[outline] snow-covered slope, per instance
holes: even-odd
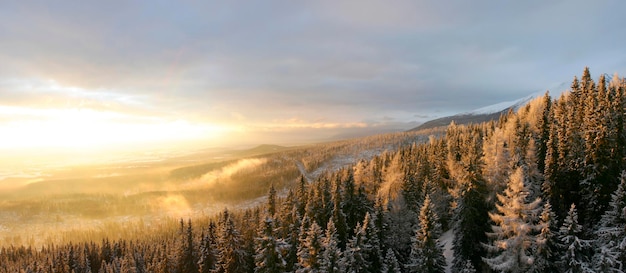
[[[453,121],[458,124],[478,123],[492,120],[496,120],[503,114],[512,109],[512,110],[516,111],[534,99],[544,95],[546,91],[545,90],[539,91],[519,99],[511,101],[506,101],[483,107],[467,112],[465,112],[451,116],[439,118],[426,122],[417,127],[410,130],[410,131],[414,131],[450,125],[448,124]],[[568,87],[568,83],[562,83],[546,90],[551,90],[551,96],[556,97],[560,96],[560,94],[566,91]]]
[[[529,102],[538,97],[543,96],[546,92],[539,92],[541,93],[536,93],[523,98],[512,101],[508,101],[502,102],[484,107],[473,110],[472,111],[459,114],[460,115],[485,115],[497,113],[500,113],[504,111],[508,111],[510,109],[517,110],[521,107],[525,105]]]

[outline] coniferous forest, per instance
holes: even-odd
[[[504,115],[497,121],[468,125],[450,124],[442,135],[432,136],[427,141],[415,142],[336,171],[330,171],[313,181],[303,176],[298,179],[295,187],[270,188],[266,200],[262,205],[240,210],[223,210],[219,215],[193,219],[181,219],[175,231],[149,234],[133,239],[109,239],[51,244],[39,247],[18,245],[0,248],[0,272],[52,272],[67,273],[90,272],[172,272],[176,273],[267,272],[448,272],[623,272],[626,268],[626,82],[622,77],[602,75],[595,80],[586,68],[581,77],[574,77],[569,91],[555,97],[548,93],[513,112]]]

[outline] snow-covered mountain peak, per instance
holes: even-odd
[[[542,93],[533,94],[523,98],[511,101],[507,101],[479,108],[468,112],[462,113],[459,115],[481,115],[499,113],[506,110],[513,108],[516,110],[527,103],[536,98],[543,95],[546,92]]]
[[[457,115],[486,115],[498,113],[512,109],[516,111],[520,108],[536,98],[544,96],[546,90],[542,90],[544,91],[539,91],[525,97],[515,100],[510,101],[506,101],[483,107],[467,112],[462,113]],[[557,97],[568,90],[569,86],[566,82],[559,84],[552,88],[547,89],[550,93],[552,97]]]
[[[561,83],[559,84],[555,84],[554,87],[538,91],[525,97],[516,100],[506,101],[483,107],[467,112],[460,113],[455,115],[443,117],[428,121],[410,130],[411,131],[446,126],[452,121],[458,124],[478,123],[498,119],[500,115],[511,109],[515,112],[525,105],[536,98],[542,97],[545,93],[547,89],[553,98],[557,98],[562,94],[569,90],[569,83]]]

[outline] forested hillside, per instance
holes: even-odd
[[[244,210],[223,210],[218,216],[182,219],[176,227],[164,227],[162,231],[131,239],[70,242],[38,248],[23,246],[4,247],[0,252],[0,272],[203,272],[447,272],[609,272],[621,272],[626,259],[626,138],[624,118],[626,80],[615,76],[609,81],[603,74],[595,82],[586,68],[581,78],[574,78],[570,91],[557,98],[547,95],[531,102],[517,112],[503,115],[499,121],[465,126],[449,125],[444,136],[432,136],[427,142],[413,142],[348,167],[315,176],[311,182],[303,176],[283,196],[271,187],[265,204]],[[453,234],[453,252],[450,265],[446,263],[440,236],[449,229]],[[316,170],[316,162],[301,162],[307,171]]]

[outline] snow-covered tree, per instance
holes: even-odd
[[[285,271],[290,272],[294,272],[298,264],[298,250],[300,247],[300,240],[301,218],[298,212],[297,206],[293,206],[291,209],[291,215],[289,218],[292,220],[288,222],[282,220],[281,224],[285,225],[285,224],[289,223],[286,227],[287,232],[283,239],[287,242],[288,246],[283,255],[285,258],[286,263],[285,267]]]
[[[273,218],[267,216],[260,227],[262,229],[259,231],[260,237],[256,239],[255,272],[262,273],[278,273],[283,272],[286,262],[282,255],[284,245],[282,241],[275,237]]]
[[[243,272],[246,268],[244,260],[244,253],[242,249],[242,243],[240,235],[231,218],[228,210],[225,210],[220,217],[218,228],[217,247],[219,253],[216,266],[213,272],[215,273],[238,272]]]
[[[476,269],[475,268],[470,260],[466,260],[463,264],[463,266],[460,270],[459,273],[476,273]]]
[[[485,245],[490,252],[495,254],[495,256],[482,259],[493,269],[500,272],[524,272],[534,263],[533,250],[536,239],[533,233],[538,228],[535,224],[535,217],[538,213],[541,199],[528,200],[529,193],[527,176],[523,167],[518,167],[511,176],[509,185],[503,194],[497,195],[500,204],[496,204],[497,213],[489,213],[491,220],[496,223],[492,227],[493,232],[487,234],[492,239],[491,243]]]
[[[398,260],[402,263],[406,262],[408,258],[408,254],[410,253],[411,241],[413,234],[412,218],[416,218],[415,213],[407,208],[401,194],[397,199],[391,201],[390,197],[386,203],[386,208],[383,217],[383,225],[385,229],[385,237],[381,238],[385,247],[386,248],[390,248],[394,250]]]
[[[185,228],[181,218],[181,239],[179,243],[176,255],[177,256],[176,267],[179,272],[197,272],[197,263],[194,256],[194,250],[192,228],[191,222],[189,219],[187,228]]]
[[[382,273],[400,273],[401,269],[395,254],[392,249],[388,249],[386,253],[385,259],[381,270]]]
[[[420,210],[419,223],[419,228],[416,232],[416,235],[411,249],[411,253],[409,262],[406,266],[409,272],[430,272],[434,273],[439,272],[445,272],[446,263],[442,248],[438,241],[441,234],[441,228],[431,200],[428,194]]]
[[[371,213],[367,212],[363,221],[364,236],[364,244],[367,246],[364,250],[370,264],[368,270],[370,272],[380,272],[382,265],[382,259],[383,261],[382,252],[380,249],[380,241],[378,235],[379,233],[373,219],[372,220]]]
[[[612,199],[609,205],[609,209],[603,214],[596,232],[596,246],[597,252],[593,259],[595,269],[606,266],[617,268],[622,268],[626,260],[626,176],[626,172],[623,172],[620,178],[620,183],[617,189],[612,195]],[[611,260],[613,257],[617,257],[615,261]]]
[[[610,242],[605,245],[601,245],[596,249],[596,253],[593,257],[592,262],[594,272],[613,273],[623,273],[622,268],[622,264],[619,260],[620,252],[616,250],[618,249],[613,242]]]
[[[337,242],[340,249],[344,249],[347,243],[347,239],[348,229],[346,221],[346,216],[342,209],[342,203],[341,182],[337,180],[334,186],[335,187],[333,195],[333,207],[331,219],[336,228],[337,236]]]
[[[370,265],[366,250],[370,247],[365,243],[365,228],[362,228],[361,224],[357,222],[357,226],[355,229],[355,235],[350,240],[344,253],[344,259],[343,263],[345,266],[345,272],[357,273],[368,272]]]
[[[321,229],[314,220],[312,222],[307,232],[306,230],[306,235],[303,240],[300,241],[300,247],[298,250],[298,262],[301,268],[296,272],[318,272],[320,268],[320,264],[322,256],[322,233]]]
[[[214,222],[210,222],[207,233],[202,236],[201,237],[199,252],[198,269],[199,273],[208,273],[214,268],[217,258],[217,254],[215,248],[216,243],[215,240],[215,226]]]
[[[626,249],[626,172],[622,172],[617,190],[612,195],[612,199],[609,205],[609,209],[604,213],[600,221],[599,227],[596,233],[599,243],[604,244],[612,241],[617,243],[616,245],[620,247],[622,250]]]
[[[486,249],[481,244],[487,242],[486,232],[490,230],[488,211],[490,210],[486,200],[487,199],[488,191],[482,176],[482,163],[481,133],[476,129],[469,129],[469,131],[462,135],[458,141],[462,143],[459,149],[463,151],[459,157],[450,160],[460,159],[456,162],[449,165],[457,170],[451,171],[452,178],[455,179],[459,189],[455,211],[455,220],[453,229],[455,238],[453,245],[454,257],[452,267],[452,272],[460,272],[463,268],[467,260],[471,261],[473,266],[479,271],[483,271],[487,266],[482,260],[486,253]]]
[[[591,265],[586,254],[591,244],[589,240],[580,239],[582,228],[578,221],[578,216],[576,208],[574,204],[572,204],[565,220],[559,231],[559,238],[564,246],[565,251],[559,264],[564,273],[589,273],[593,272]]]
[[[540,229],[536,239],[536,245],[533,263],[528,271],[536,273],[547,272],[557,272],[558,268],[555,262],[561,256],[559,251],[560,247],[557,236],[558,228],[556,218],[549,201],[544,203],[543,209],[541,213],[538,228]]]
[[[327,225],[326,232],[324,237],[322,241],[322,249],[323,249],[320,272],[325,273],[337,273],[342,272],[343,268],[342,259],[342,253],[338,245],[338,238],[335,227],[334,223],[331,219]]]

